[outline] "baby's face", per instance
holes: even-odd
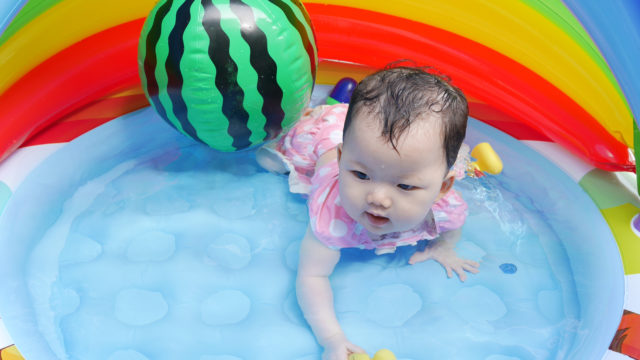
[[[340,147],[339,170],[339,185],[341,204],[349,215],[373,235],[380,235],[398,231],[404,231],[415,227],[425,219],[435,201],[443,194],[443,182],[454,181],[451,176],[445,178],[446,163],[439,129],[433,127],[432,119],[426,119],[412,125],[400,138],[397,144],[398,153],[381,135],[381,128],[378,120],[365,113],[356,114]]]

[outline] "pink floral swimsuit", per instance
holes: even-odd
[[[397,246],[414,245],[420,240],[428,240],[436,238],[440,233],[460,228],[466,219],[467,205],[460,195],[453,189],[433,205],[431,211],[423,223],[415,228],[405,231],[386,234],[375,240],[371,239],[364,227],[351,218],[340,204],[338,177],[338,160],[331,161],[316,169],[316,162],[322,154],[336,147],[342,140],[342,131],[348,106],[345,104],[320,106],[306,113],[276,144],[275,151],[282,159],[290,170],[289,179],[290,191],[308,196],[308,204],[311,228],[317,238],[328,247],[335,249],[354,247],[365,249],[375,249],[377,254],[381,254],[394,252]],[[460,155],[453,168],[458,179],[465,177],[466,157]]]

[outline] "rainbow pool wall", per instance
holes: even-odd
[[[332,84],[345,75],[358,78],[399,58],[437,67],[470,97],[470,115],[514,136],[553,160],[589,193],[616,237],[625,269],[626,290],[625,315],[606,359],[640,358],[640,320],[640,240],[628,226],[632,217],[640,211],[640,202],[636,194],[635,162],[633,154],[635,121],[640,117],[640,71],[636,64],[640,54],[640,2],[625,0],[604,3],[596,0],[409,1],[346,0],[303,1],[314,25],[320,63],[317,83]],[[38,161],[59,146],[107,121],[148,105],[141,88],[137,68],[137,44],[142,25],[155,0],[97,2],[84,0],[4,0],[0,5],[0,120],[0,212],[23,177]],[[0,359],[22,359],[6,333],[0,332]]]

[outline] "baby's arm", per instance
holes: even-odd
[[[332,291],[328,277],[332,272],[340,257],[340,252],[327,247],[316,238],[312,231],[308,228],[301,245],[296,286],[298,301],[306,320],[311,327],[319,344],[324,348],[322,360],[346,360],[351,353],[364,353],[365,351],[349,342],[342,330],[335,314]]]
[[[442,233],[438,238],[429,242],[426,248],[422,251],[416,251],[410,259],[408,263],[413,264],[430,259],[434,259],[444,267],[450,279],[452,276],[452,271],[456,272],[461,281],[466,281],[466,271],[472,273],[478,273],[479,263],[474,261],[460,258],[457,254],[454,249],[461,236],[461,229],[457,229]]]

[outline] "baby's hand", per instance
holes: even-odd
[[[455,271],[463,283],[466,279],[466,272],[477,274],[478,272],[479,263],[474,261],[460,258],[457,254],[454,249],[444,244],[435,243],[433,246],[428,246],[422,251],[417,251],[412,256],[408,262],[412,265],[429,259],[433,259],[442,265],[445,269],[449,278],[453,277],[452,271]]]
[[[349,356],[353,353],[366,353],[366,351],[350,342],[343,336],[339,336],[329,340],[325,343],[324,350],[322,357],[322,360],[347,360]]]

